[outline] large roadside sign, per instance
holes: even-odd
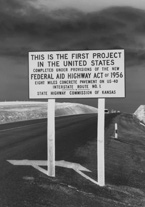
[[[125,97],[125,87],[124,56],[124,50],[123,49],[119,50],[96,50],[74,51],[36,52],[29,52],[29,98],[36,99],[46,99],[53,98],[51,99],[62,98],[110,98]]]
[[[121,98],[125,97],[125,85],[124,50],[89,50],[85,51],[59,51],[51,52],[29,52],[29,99],[48,99],[48,113],[47,121],[48,119],[47,140],[48,149],[47,151],[48,171],[48,175],[54,177],[55,175],[55,98],[98,98],[98,104],[97,149],[97,173],[98,179],[97,184],[101,186],[105,186],[105,142],[104,138],[105,124],[104,120],[105,102],[105,98]]]

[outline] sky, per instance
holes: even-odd
[[[143,0],[99,0],[76,0],[72,1],[68,0],[10,0],[0,0],[0,57],[0,101],[16,101],[29,100],[28,69],[28,51],[35,51],[67,50],[102,49],[123,48],[126,52],[126,97],[118,99],[106,99],[106,108],[120,110],[126,112],[132,113],[141,105],[145,105],[145,85],[144,81],[145,73],[144,65],[145,51],[145,41],[144,39],[145,31],[144,27],[145,23],[145,1]],[[63,102],[77,102],[97,107],[97,99],[73,99],[69,100],[56,100]],[[115,6],[127,6],[135,8],[125,9],[103,10]]]

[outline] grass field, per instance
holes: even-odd
[[[82,177],[74,171],[69,169],[56,168],[56,178],[49,180],[48,184],[42,184],[53,197],[52,204],[55,199],[55,206],[78,206],[121,207],[125,206],[140,207],[144,207],[145,205],[145,151],[145,129],[133,115],[129,114],[106,114],[105,147],[105,167],[106,171],[105,175],[106,183],[105,187],[100,187]],[[62,159],[80,164],[90,170],[92,172],[85,172],[85,174],[97,181],[97,144],[96,131],[97,119],[96,115],[84,115],[87,117],[82,120],[82,116],[77,116],[71,117],[73,124],[69,125],[69,122],[70,117],[58,118],[56,121],[57,125],[56,132],[56,160],[60,160]],[[111,138],[114,136],[114,124],[118,122],[118,139]],[[61,118],[64,123],[68,123],[65,129],[62,128]],[[65,130],[67,128],[67,133]]]

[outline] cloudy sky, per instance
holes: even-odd
[[[28,51],[35,51],[67,50],[104,49],[116,49],[121,48],[125,49],[126,57],[126,98],[122,99],[106,99],[106,107],[128,112],[134,112],[137,107],[142,104],[145,104],[145,85],[144,81],[145,73],[145,13],[145,0],[96,0],[76,0],[72,1],[68,0],[0,0],[0,74],[0,101],[28,100]],[[79,102],[95,106],[97,105],[97,100],[91,99],[86,99],[82,100],[56,100],[59,101],[66,101]]]

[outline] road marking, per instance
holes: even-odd
[[[99,185],[99,182],[98,182],[86,175],[82,172],[78,170],[75,170],[76,172],[88,180],[89,180],[95,184]]]
[[[47,166],[47,161],[39,160],[6,160],[10,163],[14,165],[19,165],[34,166]],[[55,166],[63,167],[66,168],[70,168],[76,170],[84,171],[88,172],[92,172],[91,171],[84,167],[79,164],[75,163],[73,163],[66,161],[63,160],[59,161],[55,161]]]
[[[5,129],[0,130],[0,132],[8,131],[17,129],[22,128],[24,128],[30,126],[42,124],[47,122],[45,120],[44,122],[32,124],[22,126],[18,127],[11,128]]]
[[[98,182],[94,180],[88,176],[83,173],[82,171],[88,172],[92,172],[90,170],[77,163],[72,163],[67,161],[61,160],[59,161],[55,161],[55,166],[56,166],[72,169],[82,176],[86,179],[98,185]],[[40,167],[41,166],[47,166],[47,161],[41,160],[7,160],[10,164],[14,165],[27,166],[31,166],[38,170],[39,171],[47,175],[48,175],[48,171]]]

